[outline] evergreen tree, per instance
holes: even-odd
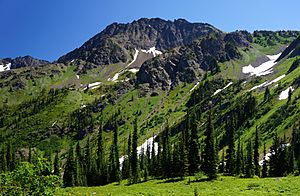
[[[68,153],[68,157],[67,159],[65,168],[63,178],[64,186],[67,187],[72,187],[76,185],[76,165],[74,160],[74,156],[73,147],[71,146]]]
[[[224,148],[222,151],[222,156],[220,165],[219,169],[219,173],[224,173],[225,167],[225,157]]]
[[[216,159],[215,143],[214,136],[214,129],[212,123],[211,117],[211,113],[210,112],[208,119],[207,127],[204,133],[205,137],[205,146],[203,158],[204,159],[203,166],[203,170],[210,180],[213,180],[217,178],[217,173],[216,166],[217,168]]]
[[[279,140],[277,136],[277,134],[276,133],[273,139],[273,142],[270,150],[272,155],[271,155],[269,163],[269,172],[270,176],[275,177],[280,175],[278,175],[279,173],[279,168],[278,168],[280,164],[279,161],[279,159],[278,148],[280,144]]]
[[[137,149],[138,132],[137,123],[137,119],[135,119],[134,122],[134,128],[132,141],[132,145],[131,162],[132,180],[131,182],[134,183],[138,183],[140,181],[139,176],[138,160]]]
[[[252,149],[251,140],[248,144],[247,149],[247,157],[246,161],[245,170],[246,177],[250,178],[253,177],[254,173],[253,158],[252,153]]]
[[[264,97],[264,101],[268,101],[271,95],[270,92],[269,87],[266,87]]]
[[[153,138],[151,153],[151,159],[149,160],[150,168],[150,175],[154,176],[155,175],[156,163],[156,150],[158,149],[155,149],[155,138],[154,140]],[[153,137],[154,138],[154,134]]]
[[[226,173],[230,175],[234,175],[235,173],[235,152],[234,137],[234,133],[232,123],[232,121],[227,128],[228,144],[228,149],[226,151]]]
[[[179,167],[179,175],[182,179],[184,176],[188,176],[189,166],[188,155],[187,146],[185,144],[185,131],[183,131],[182,134],[180,146],[180,159],[178,167]]]
[[[255,138],[254,149],[253,159],[254,165],[254,171],[256,176],[260,176],[260,172],[259,157],[259,135],[257,127],[256,128]]]
[[[263,179],[264,178],[268,176],[268,161],[266,159],[266,147],[264,143],[264,155],[263,162],[262,175]]]
[[[299,172],[300,170],[300,136],[299,127],[294,127],[293,130],[292,135],[291,146],[293,151],[293,155],[295,160],[296,166]]]
[[[235,166],[236,168],[235,173],[238,175],[240,175],[242,172],[243,157],[242,152],[240,141],[240,137],[238,140],[238,145],[236,155],[236,162]]]
[[[105,178],[106,180],[105,171],[105,163],[104,156],[103,139],[103,130],[102,123],[100,123],[100,125],[97,140],[97,170],[98,176],[97,183],[98,185],[102,185],[105,184]]]
[[[169,178],[171,173],[170,168],[171,163],[170,150],[169,133],[169,127],[168,122],[164,131],[163,134],[162,149],[163,147],[162,153],[163,175],[164,178]]]
[[[189,171],[190,175],[191,175],[195,174],[198,170],[200,165],[199,146],[198,139],[198,134],[196,121],[196,117],[195,117],[192,124],[191,129],[191,136],[189,148]]]

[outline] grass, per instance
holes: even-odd
[[[267,178],[264,179],[256,178],[245,179],[233,177],[222,177],[217,180],[212,182],[206,181],[196,183],[194,177],[190,177],[190,184],[188,178],[182,181],[168,182],[161,180],[152,180],[142,183],[128,186],[126,181],[122,181],[121,186],[115,183],[99,187],[80,187],[60,189],[56,195],[68,196],[71,195],[81,195],[79,196],[88,195],[115,195],[119,196],[126,195],[198,195],[269,195],[300,195],[300,177]]]

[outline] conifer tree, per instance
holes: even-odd
[[[198,138],[198,134],[196,121],[196,117],[194,117],[191,128],[191,137],[189,147],[189,171],[190,175],[191,175],[195,174],[198,170],[200,165],[199,146]]]
[[[254,165],[254,171],[256,176],[260,176],[260,172],[259,157],[259,135],[257,127],[256,128],[255,138],[254,149],[253,159]]]
[[[74,159],[74,154],[73,147],[71,146],[68,153],[68,157],[67,159],[65,168],[63,178],[64,186],[67,187],[72,187],[76,185],[76,165]]]
[[[182,178],[184,178],[184,176],[188,176],[189,172],[189,164],[188,155],[187,146],[185,144],[185,132],[183,129],[182,134],[180,145],[180,159],[178,167],[179,165],[179,176]]]
[[[150,168],[150,175],[155,176],[156,162],[156,155],[155,142],[155,138],[154,140],[153,138],[151,153],[151,159],[149,160]],[[154,134],[153,137],[154,138]]]
[[[203,158],[204,159],[203,166],[203,170],[210,180],[213,180],[217,178],[217,173],[216,166],[217,168],[216,159],[215,143],[214,134],[214,129],[212,123],[211,117],[211,113],[210,113],[208,118],[207,127],[204,133],[205,137],[205,146]]]
[[[219,169],[219,173],[224,173],[225,165],[225,157],[224,148],[222,151],[222,156],[220,165]]]
[[[268,101],[271,95],[270,92],[269,87],[266,87],[264,97],[264,101]]]
[[[263,179],[264,178],[268,176],[268,161],[266,159],[266,147],[264,143],[264,153],[263,162],[262,175]]]
[[[103,141],[102,136],[103,138],[102,133],[103,135],[102,123],[101,123],[99,128],[97,140],[97,166],[99,174],[100,175],[104,174],[103,173],[104,158],[103,153],[104,155],[103,148]]]
[[[232,121],[227,128],[228,142],[228,149],[226,151],[226,173],[230,175],[234,175],[235,171],[235,152],[234,137],[234,133],[232,123]]]
[[[246,172],[245,170],[246,177],[250,178],[253,177],[254,173],[253,159],[252,152],[252,148],[251,141],[249,141],[247,148],[247,156],[245,168]]]
[[[235,172],[238,176],[239,175],[242,173],[242,159],[243,159],[241,151],[240,136],[238,140],[238,145],[236,155],[236,160],[235,169],[236,167]]]
[[[132,142],[131,164],[132,178],[132,183],[138,183],[139,181],[139,174],[138,161],[137,148],[138,132],[137,123],[137,119],[135,119],[134,122],[134,128]]]
[[[170,177],[171,172],[170,169],[171,162],[170,159],[171,158],[170,155],[171,154],[170,151],[169,133],[169,127],[168,122],[166,126],[166,127],[163,133],[163,137],[162,140],[163,140],[162,144],[163,152],[162,150],[162,155],[163,177],[166,178]]]

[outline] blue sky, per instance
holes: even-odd
[[[251,31],[258,29],[278,30],[287,29],[300,30],[299,14],[300,1],[296,0],[253,0],[249,1],[239,0],[158,0],[70,0],[0,0],[0,58],[31,55],[35,57],[51,61],[83,44],[87,40],[113,22],[127,23],[142,17],[159,17],[165,19],[172,20],[178,18],[184,18],[192,22],[207,22],[224,31],[233,31],[239,29],[244,29]]]

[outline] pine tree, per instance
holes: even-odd
[[[69,150],[68,157],[67,159],[65,168],[63,178],[64,186],[67,187],[72,187],[76,185],[76,178],[75,180],[76,174],[76,165],[74,160],[74,156],[73,147],[71,146]]]
[[[169,178],[171,173],[170,168],[171,163],[170,158],[170,150],[169,133],[169,127],[168,122],[166,126],[166,127],[163,133],[163,138],[162,147],[163,149],[162,154],[163,174],[163,178]]]
[[[263,179],[264,178],[268,176],[268,161],[266,159],[266,147],[264,143],[264,155],[263,162],[262,175]]]
[[[242,159],[243,159],[242,155],[242,151],[240,141],[240,137],[238,140],[238,145],[236,155],[236,162],[235,166],[236,168],[235,172],[238,176],[239,175],[242,173]]]
[[[279,156],[278,149],[280,144],[279,140],[277,136],[277,134],[276,133],[273,139],[273,142],[270,150],[272,155],[271,155],[269,163],[269,172],[270,176],[274,177],[279,176],[279,168],[278,168],[280,165],[279,160]]]
[[[205,130],[204,134],[206,138],[205,139],[205,146],[203,158],[204,159],[203,166],[203,170],[210,180],[213,180],[217,178],[217,173],[216,166],[217,168],[216,159],[215,143],[214,136],[214,129],[212,123],[211,117],[211,113],[210,112],[209,116],[206,130]]]
[[[135,119],[134,122],[134,130],[133,134],[132,143],[131,163],[132,179],[132,183],[138,183],[140,181],[139,176],[138,160],[137,149],[138,132],[137,125],[137,119]]]
[[[219,173],[224,173],[225,165],[225,157],[224,148],[222,151],[222,156],[220,165],[219,169]]]
[[[190,175],[192,175],[199,171],[198,170],[200,165],[199,148],[198,138],[198,134],[196,121],[196,117],[195,117],[192,124],[191,131],[191,137],[189,147],[189,171]]]
[[[264,97],[264,101],[268,101],[271,95],[270,92],[269,87],[266,87]]]
[[[245,170],[246,177],[250,178],[253,177],[254,173],[253,158],[252,153],[252,149],[251,140],[248,144],[247,149],[247,156],[245,168],[246,172]]]
[[[255,138],[254,149],[253,159],[254,165],[254,171],[256,176],[260,176],[260,172],[259,157],[259,135],[257,127],[256,128]]]
[[[185,131],[182,131],[182,135],[180,145],[180,154],[179,171],[179,175],[182,179],[184,176],[188,176],[189,172],[189,167],[188,154],[187,147],[185,143]]]
[[[97,170],[98,176],[97,183],[98,185],[102,185],[105,184],[105,177],[106,179],[105,172],[105,162],[104,157],[103,140],[103,130],[102,123],[100,123],[98,134],[97,141]]]
[[[155,139],[153,139],[151,153],[151,159],[148,161],[150,161],[149,165],[150,163],[150,175],[155,176],[156,162],[156,150],[158,149],[155,149]],[[154,138],[154,134],[152,137]]]
[[[226,151],[226,173],[230,175],[234,175],[235,173],[235,152],[234,137],[234,133],[232,123],[232,121],[227,128],[228,144],[228,149]]]

